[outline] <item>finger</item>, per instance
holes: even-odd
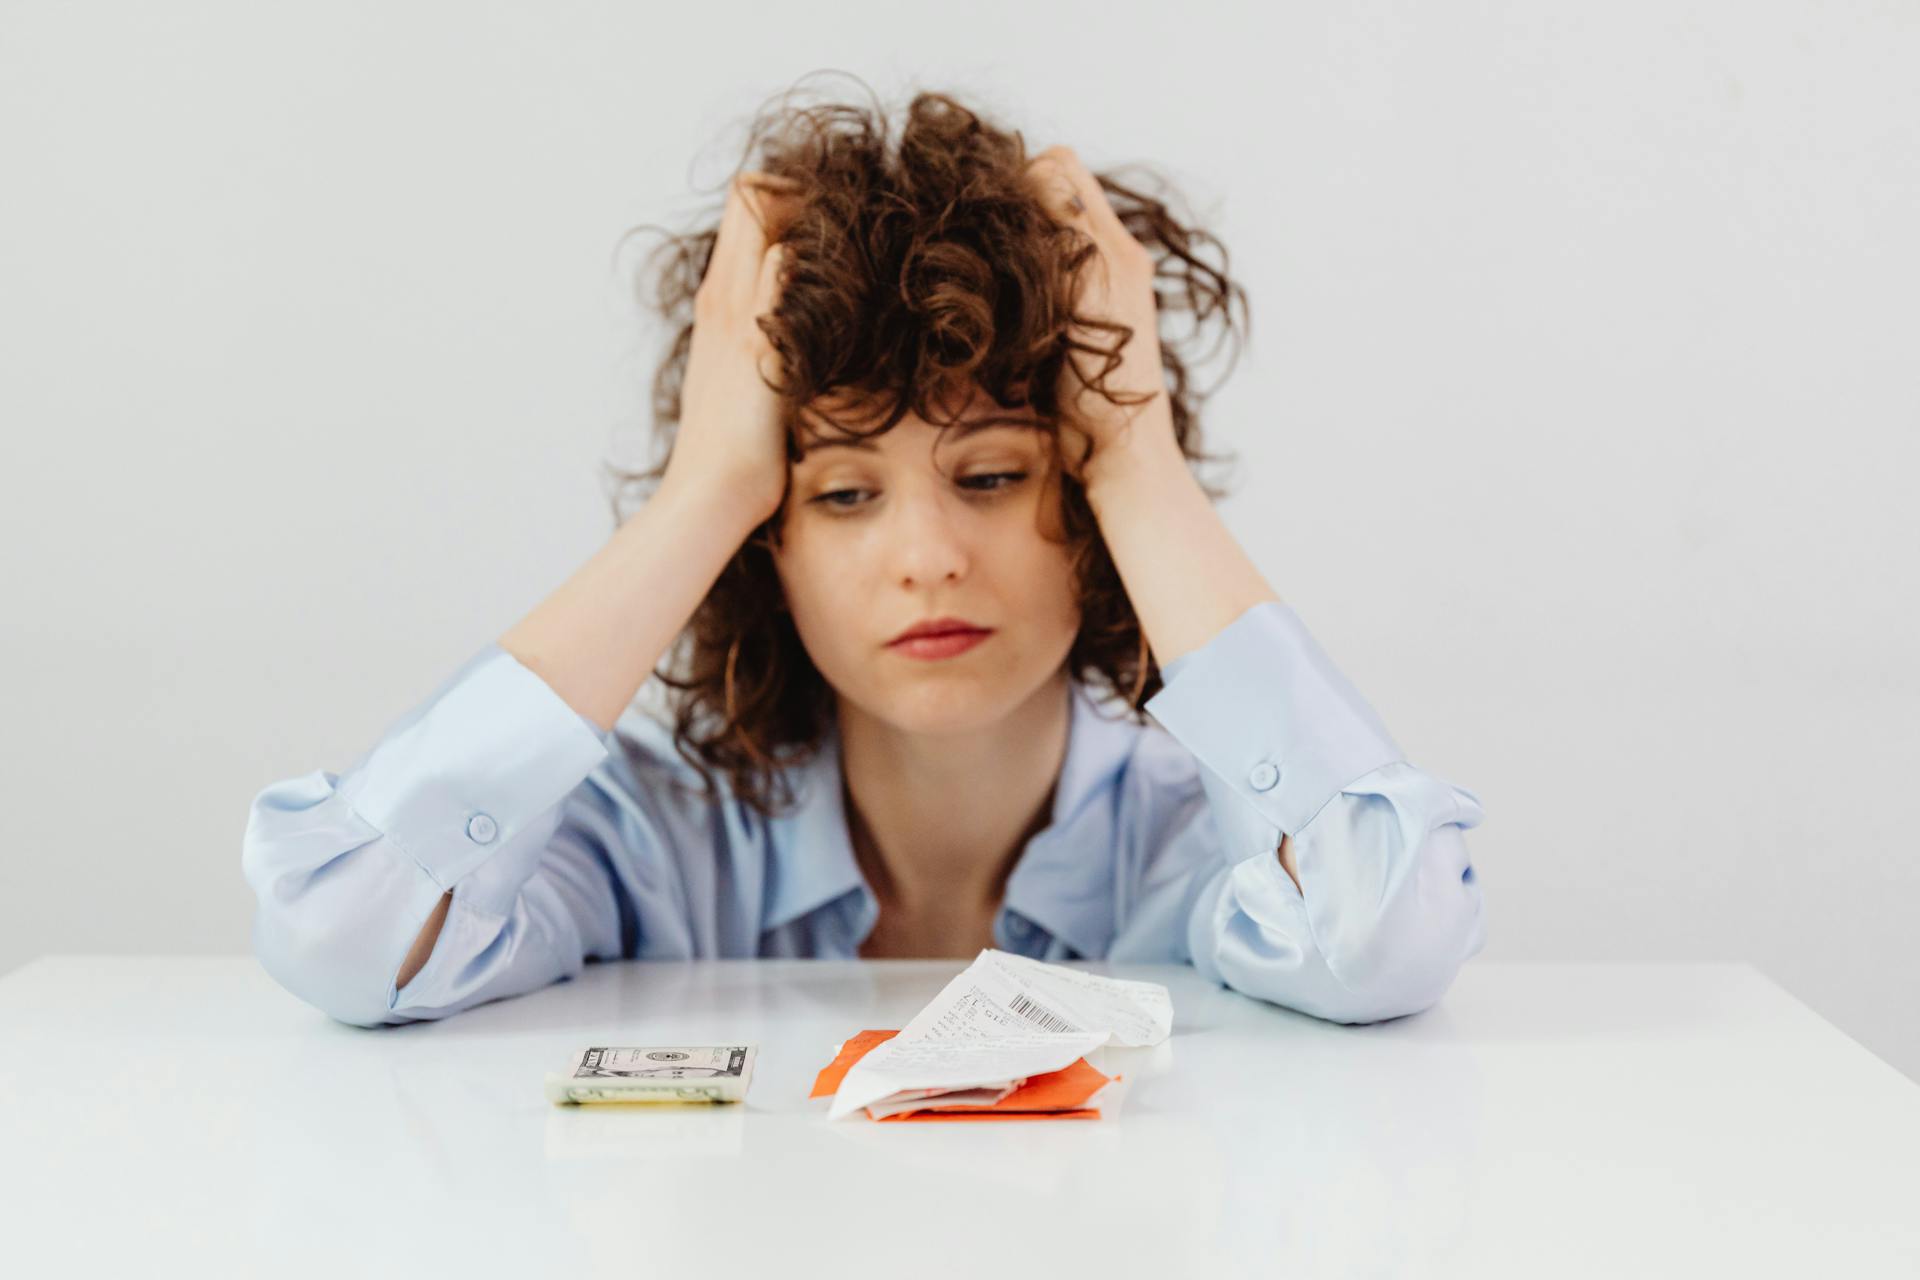
[[[1086,212],[1085,203],[1063,161],[1057,154],[1057,149],[1050,149],[1035,158],[1030,164],[1029,173],[1042,207],[1052,216],[1062,221],[1075,222],[1085,217]]]
[[[802,189],[802,185],[798,179],[790,175],[783,175],[764,171],[748,170],[739,175],[753,185],[786,192],[797,192]]]
[[[799,194],[763,188],[758,194],[756,206],[763,224],[763,234],[769,242],[778,238],[804,207],[804,198]]]
[[[1040,190],[1043,207],[1057,220],[1078,230],[1097,246],[1105,246],[1108,234],[1096,220],[1078,173],[1084,173],[1066,147],[1053,147],[1042,153],[1032,163],[1033,176]],[[1093,272],[1103,277],[1107,267],[1106,256],[1104,252],[1096,255],[1092,267]],[[1082,287],[1094,287],[1094,276],[1082,277]]]
[[[1060,148],[1059,166],[1073,194],[1067,204],[1082,211],[1090,224],[1103,236],[1129,235],[1112,206],[1097,178],[1070,149]]]
[[[748,204],[747,183],[736,177],[729,185],[707,273],[720,289],[724,289],[729,303],[737,307],[750,303],[765,247],[765,239],[758,222]]]
[[[800,204],[801,185],[796,179],[754,171],[740,174],[740,181],[745,187],[749,207],[764,225],[763,229],[775,234],[782,223],[781,213],[796,210]]]
[[[797,182],[751,171],[740,174],[729,185],[711,270],[721,270],[733,303],[747,307],[755,302],[769,245],[785,222],[780,213],[790,216],[797,201],[784,193],[798,188]]]
[[[776,243],[764,254],[757,277],[753,302],[754,316],[771,313],[779,300],[783,270],[790,253],[788,246]]]

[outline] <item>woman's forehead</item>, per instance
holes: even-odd
[[[825,448],[844,447],[872,450],[903,426],[941,433],[945,439],[956,441],[994,427],[1039,427],[1043,420],[1029,407],[1002,408],[983,388],[974,383],[965,403],[955,415],[952,409],[936,407],[933,412],[944,415],[937,421],[928,421],[909,407],[892,429],[876,434],[875,429],[886,420],[895,404],[889,399],[840,390],[814,400],[799,411],[801,450],[804,457]]]

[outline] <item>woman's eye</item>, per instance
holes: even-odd
[[[971,491],[990,493],[1012,488],[1027,477],[1028,473],[1023,471],[987,473],[962,478],[958,483]],[[854,499],[870,491],[862,489],[840,489],[822,493],[809,500],[831,508],[846,509],[859,504],[853,501],[841,501],[841,499]]]
[[[974,481],[992,481],[1005,480],[1006,484],[997,484],[983,485],[979,491],[994,491],[1012,487],[1027,477],[1027,472],[1004,472],[1000,473],[989,473],[965,478],[960,482],[964,485]]]

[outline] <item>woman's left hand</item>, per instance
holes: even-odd
[[[1072,460],[1091,443],[1087,468],[1105,453],[1174,443],[1171,410],[1162,360],[1154,289],[1155,263],[1147,248],[1125,229],[1097,180],[1071,149],[1063,145],[1048,148],[1030,160],[1027,172],[1048,215],[1089,235],[1098,252],[1081,273],[1082,286],[1072,306],[1079,315],[1130,326],[1134,332],[1121,350],[1121,362],[1109,375],[1105,386],[1133,404],[1117,404],[1085,385],[1105,364],[1100,355],[1070,349],[1063,364],[1058,392],[1067,457]],[[1110,348],[1117,334],[1076,324],[1069,329],[1072,341]]]

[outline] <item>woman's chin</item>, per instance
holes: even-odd
[[[964,677],[944,673],[938,677],[926,676],[892,682],[875,703],[866,704],[865,712],[899,732],[931,737],[975,734],[1003,722],[1021,704],[1020,692],[1004,680],[981,676]]]

